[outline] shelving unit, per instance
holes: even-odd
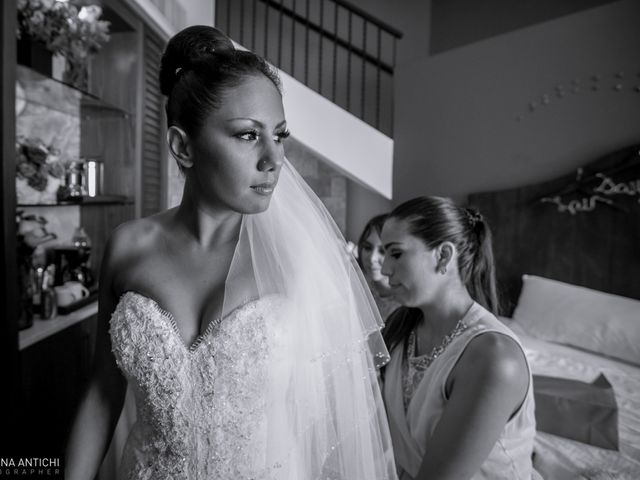
[[[24,204],[17,204],[17,208],[44,207],[80,206],[87,205],[132,205],[135,203],[135,199],[122,196],[110,195],[99,195],[101,196],[89,197],[83,197],[82,201],[78,202],[63,201],[59,201],[56,203],[46,203]]]
[[[35,319],[32,327],[19,332],[19,350],[23,350],[57,333],[78,323],[94,317],[97,313],[98,307],[96,300],[88,305],[66,315],[59,315],[47,320]]]
[[[67,315],[59,315],[49,320],[35,319],[32,327],[18,332],[18,296],[15,210],[22,210],[58,220],[49,225],[83,226],[92,241],[92,265],[96,278],[106,242],[112,230],[121,223],[139,216],[144,196],[143,160],[155,155],[160,166],[163,153],[162,140],[164,136],[161,112],[157,118],[156,133],[147,130],[155,124],[148,119],[148,52],[145,47],[148,37],[156,38],[125,0],[102,0],[103,18],[111,22],[111,39],[91,61],[88,91],[84,91],[16,63],[16,1],[1,2],[0,51],[3,83],[0,87],[2,167],[1,184],[4,288],[1,293],[3,310],[0,316],[0,352],[9,408],[3,409],[9,420],[3,423],[3,433],[20,455],[61,457],[68,427],[92,366],[98,302],[93,302]],[[63,160],[74,160],[80,157],[99,157],[104,164],[103,194],[95,197],[84,197],[81,202],[17,202],[15,144],[18,135],[40,137],[45,144],[58,146]],[[153,146],[153,153],[147,153],[147,145]],[[157,183],[157,189],[162,192],[163,184]],[[158,40],[159,49],[163,47],[163,40]],[[161,111],[154,103],[153,111]]]
[[[50,220],[60,217],[57,228],[66,227],[64,232],[57,231],[58,243],[65,244],[64,240],[75,227],[83,226],[92,240],[92,267],[98,279],[100,262],[109,233],[121,222],[135,217],[136,188],[135,175],[136,139],[131,139],[132,121],[136,116],[130,113],[132,105],[117,105],[22,65],[16,67],[17,96],[17,136],[34,137],[56,147],[60,152],[60,161],[66,162],[76,160],[80,157],[97,155],[104,160],[104,176],[105,194],[92,197],[86,196],[74,201],[17,203],[17,209],[35,213]],[[64,316],[62,321],[40,322],[34,317],[34,325],[20,332],[20,350],[79,321],[77,315]],[[72,208],[61,217],[58,215],[56,207]],[[110,136],[111,142],[105,142],[105,132]],[[25,344],[24,338],[30,339]]]
[[[49,109],[60,110],[65,104],[68,108],[64,112],[75,115],[80,108],[82,112],[93,112],[99,117],[129,118],[132,113],[105,101],[98,97],[52,77],[48,77],[25,65],[17,65],[16,76],[20,86],[16,95],[16,102],[23,101],[38,104]],[[64,99],[66,103],[60,103],[59,99]]]

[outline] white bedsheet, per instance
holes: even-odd
[[[517,324],[509,319],[502,319],[518,336],[522,342],[534,374],[565,378],[591,382],[601,373],[605,375],[613,387],[618,407],[619,452],[603,449],[538,431],[535,448],[536,456],[534,464],[546,480],[594,479],[640,480],[640,367],[635,366],[570,347],[541,340],[528,336]]]

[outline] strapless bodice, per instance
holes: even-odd
[[[191,346],[185,345],[172,315],[164,310],[152,299],[134,291],[123,294],[111,318],[110,329],[112,348],[116,361],[135,392],[137,419],[126,445],[120,472],[123,478],[138,479],[255,479],[272,478],[271,471],[278,466],[264,465],[266,429],[264,394],[267,375],[265,366],[272,345],[273,325],[283,300],[273,295],[250,301],[235,309],[219,321],[213,321]]]

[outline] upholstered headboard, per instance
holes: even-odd
[[[517,301],[521,286],[521,276],[525,273],[537,275],[628,297],[640,299],[640,145],[633,145],[590,162],[573,172],[549,182],[502,191],[473,194],[469,196],[469,204],[478,208],[488,220],[493,231],[498,281],[503,300],[504,314],[510,315]]]

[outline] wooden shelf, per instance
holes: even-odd
[[[52,207],[98,205],[130,205],[134,203],[133,199],[125,196],[117,195],[101,195],[103,196],[89,197],[83,197],[82,201],[76,202],[64,201],[66,202],[50,203],[28,204],[17,204],[17,208],[40,207]]]
[[[67,315],[60,315],[48,320],[35,319],[32,326],[19,332],[19,350],[23,350],[28,347],[53,335],[73,325],[88,319],[97,314],[98,308],[97,300]]]
[[[102,100],[96,96],[53,78],[47,76],[24,65],[18,65],[16,72],[17,80],[22,88],[18,90],[17,99],[44,106],[48,108],[71,114],[76,114],[80,111],[82,118],[129,118],[131,113]]]

